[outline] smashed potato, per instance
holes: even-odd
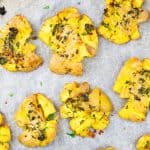
[[[0,63],[6,70],[14,72],[19,71],[27,72],[31,71],[35,69],[40,65],[42,64],[42,58],[35,54],[35,45],[29,42],[28,41],[31,35],[32,31],[32,29],[28,21],[25,17],[20,15],[15,15],[0,31]]]
[[[106,128],[108,126],[109,122],[109,117],[111,112],[113,108],[111,103],[109,99],[99,88],[95,88],[91,90],[89,85],[87,82],[79,83],[75,82],[73,83],[69,83],[65,84],[64,88],[61,93],[60,96],[61,101],[64,103],[60,108],[60,114],[62,118],[70,118],[70,126],[72,130],[75,134],[83,137],[92,136],[95,132],[95,130],[102,130]]]
[[[45,146],[52,142],[55,139],[58,121],[58,117],[57,117],[55,108],[51,101],[48,99],[43,95],[38,93],[28,97],[25,99],[19,108],[16,112],[15,116],[15,120],[20,127],[23,128],[23,132],[18,138],[21,143],[26,146],[29,147]]]
[[[136,122],[144,121],[146,117],[146,115],[149,109],[150,101],[150,59],[146,58],[148,59],[139,60],[138,58],[132,57],[134,58],[130,58],[124,65],[120,72],[114,85],[113,90],[119,94],[121,98],[129,99],[128,100],[128,101],[123,108],[119,111],[119,115],[121,118],[130,120]]]
[[[149,12],[141,8],[144,1],[145,0],[106,0],[106,9],[104,9],[104,16],[103,20],[98,29],[99,34],[103,36],[105,38],[117,44],[123,44],[131,40],[135,40],[141,37],[140,36],[140,35],[138,27],[140,23],[141,23],[148,20],[149,16]]]
[[[150,150],[150,134],[145,134],[147,135],[144,135],[138,139],[138,141],[136,145],[137,150]]]
[[[6,125],[3,117],[1,113],[0,114],[0,150],[9,150],[9,143],[11,139],[11,135],[9,127]]]
[[[114,150],[116,149],[112,147],[109,147],[105,148],[100,148],[97,150]]]
[[[39,38],[47,45],[53,50],[53,55],[51,60],[50,61],[50,70],[58,74],[68,74],[66,73],[79,76],[77,75],[82,75],[83,71],[83,66],[82,62],[85,57],[92,57],[96,55],[96,53],[98,46],[98,36],[95,28],[93,24],[93,23],[89,17],[85,15],[81,15],[77,9],[72,7],[69,7],[60,12],[54,16],[45,20],[40,30],[39,34]]]

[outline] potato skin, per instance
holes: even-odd
[[[146,134],[142,136],[138,139],[138,140],[136,144],[136,149],[139,150],[149,150],[150,148],[150,134]]]
[[[77,9],[72,7],[69,7],[59,12],[54,16],[50,18],[49,18],[44,21],[39,33],[39,38],[47,45],[51,48],[53,53],[52,57],[50,61],[50,70],[55,73],[60,74],[69,74],[79,76],[83,74],[83,66],[82,61],[83,61],[85,57],[92,57],[96,55],[96,52],[98,48],[98,36],[95,28],[93,24],[93,23],[89,17],[85,15],[81,15]]]
[[[9,129],[8,125],[6,125],[4,118],[1,112],[0,115],[0,150],[9,150],[9,143],[11,140],[11,136],[10,127]]]
[[[43,62],[42,58],[35,53],[36,46],[33,44],[29,42],[28,42],[30,38],[32,33],[32,29],[31,26],[26,18],[27,17],[25,17],[21,15],[16,15],[1,29],[0,34],[1,35],[0,42],[0,64],[7,70],[13,72],[19,71],[28,72],[34,70],[42,64]]]
[[[140,33],[138,27],[139,29],[139,23],[141,23],[147,21],[149,18],[149,13],[148,11],[141,8],[144,1],[145,0],[106,0],[106,7],[104,10],[104,15],[103,20],[98,29],[98,33],[108,40],[117,44],[123,44],[128,42],[131,40],[135,40],[139,38],[140,38]]]
[[[146,118],[147,113],[149,109],[150,95],[150,59],[146,58],[142,60],[139,59],[135,57],[133,57],[126,61],[119,74],[116,80],[114,85],[113,90],[118,93],[121,98],[124,98],[128,100],[128,101],[123,108],[119,111],[119,115],[121,118],[129,120],[135,122],[140,122],[145,120]]]
[[[113,147],[108,147],[106,148],[100,148],[96,150],[115,150],[115,148]]]
[[[55,137],[56,137],[56,133],[58,121],[58,117],[56,114],[56,110],[54,106],[51,101],[42,94],[40,93],[36,93],[38,94],[34,94],[26,98],[20,106],[18,110],[16,111],[15,116],[14,118],[18,126],[19,126],[24,129],[23,130],[22,134],[20,134],[18,138],[20,142],[21,143],[26,146],[29,147],[45,146],[54,141]]]
[[[61,117],[66,119],[70,117],[70,127],[73,132],[77,135],[81,136],[82,137],[89,137],[95,134],[91,130],[92,127],[95,130],[104,130],[109,124],[109,118],[110,114],[113,109],[112,103],[111,103],[109,99],[99,88],[95,88],[91,91],[89,84],[86,82],[81,83],[73,82],[74,83],[69,83],[65,84],[64,89],[62,90],[60,94],[60,98],[63,103],[63,104],[60,108],[60,113]]]

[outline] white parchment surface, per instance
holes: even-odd
[[[135,150],[135,144],[138,137],[145,133],[150,133],[150,112],[147,117],[147,120],[141,123],[134,123],[120,119],[117,114],[117,111],[124,105],[125,101],[121,99],[111,90],[116,77],[124,61],[133,56],[136,56],[140,58],[150,57],[150,22],[140,24],[140,30],[142,38],[136,41],[132,41],[127,44],[119,46],[112,43],[100,37],[99,49],[96,57],[84,60],[85,68],[85,74],[81,77],[76,77],[68,75],[57,75],[49,71],[48,67],[49,65],[49,60],[52,54],[48,47],[38,39],[33,41],[37,46],[37,53],[41,55],[44,60],[44,64],[35,71],[28,73],[12,73],[7,71],[0,67],[0,111],[4,113],[7,121],[11,128],[12,132],[11,150],[33,150],[25,147],[18,142],[17,137],[21,131],[21,130],[16,124],[13,119],[15,111],[26,96],[37,92],[41,92],[51,98],[58,109],[61,104],[59,97],[60,92],[66,82],[79,81],[79,82],[86,81],[93,87],[97,86],[103,89],[111,99],[114,106],[113,116],[110,119],[110,124],[103,134],[98,135],[94,138],[82,138],[78,137],[72,138],[66,134],[69,130],[68,121],[60,119],[59,124],[58,133],[55,141],[51,144],[44,148],[37,148],[37,150],[96,150],[98,147],[113,146],[118,150]],[[105,4],[104,0],[0,0],[0,5],[6,5],[7,14],[0,18],[0,28],[12,17],[16,14],[22,14],[26,16],[32,25],[35,34],[38,32],[42,23],[45,18],[52,16],[57,12],[62,9],[69,6],[76,6],[80,11],[82,13],[88,14],[94,22],[97,27],[102,19],[102,14]],[[150,0],[145,0],[144,8],[150,9]],[[50,9],[44,9],[42,8],[48,5]]]

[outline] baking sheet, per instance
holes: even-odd
[[[68,121],[60,119],[59,124],[58,133],[55,141],[51,144],[44,148],[37,148],[37,150],[95,150],[99,147],[103,147],[111,145],[115,147],[118,150],[135,150],[135,144],[138,137],[145,133],[150,133],[150,112],[147,117],[147,120],[141,123],[134,123],[120,119],[117,114],[117,111],[124,105],[125,101],[120,99],[117,94],[112,91],[112,87],[116,77],[124,61],[132,56],[136,56],[140,58],[150,57],[150,22],[140,24],[140,31],[142,35],[142,38],[136,41],[132,41],[127,44],[119,46],[107,41],[101,37],[100,40],[99,49],[96,57],[91,59],[86,59],[84,62],[85,68],[85,72],[82,77],[76,77],[68,75],[57,75],[49,71],[48,67],[49,65],[49,60],[52,54],[47,46],[39,40],[33,41],[37,46],[37,53],[41,55],[44,60],[44,64],[35,71],[28,73],[12,73],[7,71],[0,67],[0,109],[5,115],[7,121],[11,128],[13,136],[13,140],[11,142],[11,150],[33,150],[25,147],[18,142],[17,137],[21,131],[21,130],[16,124],[13,119],[15,111],[26,96],[38,92],[43,93],[52,99],[58,110],[61,103],[59,99],[59,94],[66,82],[79,81],[79,82],[86,81],[93,87],[97,86],[103,89],[111,99],[115,109],[110,119],[110,124],[103,134],[98,135],[94,138],[81,138],[77,136],[72,138],[66,134],[69,130]],[[53,15],[60,10],[66,7],[71,6],[77,7],[81,12],[89,15],[95,23],[96,27],[102,21],[102,14],[104,7],[104,0],[0,0],[0,5],[4,4],[7,10],[7,14],[0,18],[0,27],[2,27],[10,18],[19,13],[26,16],[32,25],[35,35],[40,28],[42,21],[46,18]],[[145,0],[144,8],[150,8],[150,0]],[[48,9],[43,9],[47,4],[50,8]]]

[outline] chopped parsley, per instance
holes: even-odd
[[[0,64],[3,65],[7,63],[7,59],[3,57],[0,57]]]
[[[20,44],[18,41],[16,44],[17,49],[18,47],[19,49]]]
[[[18,33],[18,29],[14,27],[10,27],[9,30],[9,32],[4,41],[4,47],[3,48],[4,50],[7,49],[11,50],[13,53],[14,47],[13,46],[13,42],[16,37]]]
[[[150,141],[146,141],[146,143],[144,147],[144,148],[149,149],[150,147]]]
[[[54,35],[58,32],[62,32],[63,30],[64,25],[60,23],[57,24],[56,23],[53,29],[52,34],[53,35]]]
[[[103,26],[108,29],[110,29],[109,24],[104,22],[102,22],[102,26]]]
[[[9,93],[9,96],[12,97],[13,97],[14,94],[13,93]]]
[[[149,88],[142,87],[138,89],[139,94],[143,94],[142,95],[146,94],[146,95],[150,94],[150,88]]]
[[[44,6],[43,9],[49,9],[51,7],[48,5],[46,6]]]
[[[41,80],[40,85],[41,86],[43,86],[43,82]]]
[[[92,31],[95,29],[93,25],[91,24],[85,24],[85,29],[87,33],[88,34],[92,34]]]
[[[51,113],[53,114],[49,114],[46,120],[49,121],[54,119],[55,117],[55,113]]]
[[[89,95],[87,93],[82,95],[83,101],[87,102],[88,100],[89,102]]]
[[[73,132],[72,133],[68,133],[66,134],[73,138],[77,135]]]
[[[42,141],[46,140],[44,139],[46,138],[44,133],[41,133],[39,137],[38,136],[38,140]]]

